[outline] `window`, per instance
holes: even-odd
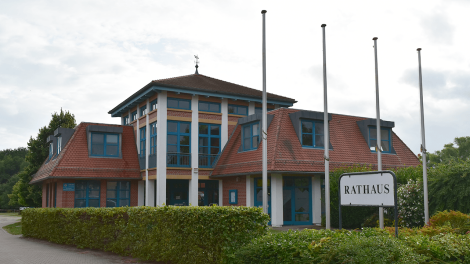
[[[158,99],[156,99],[150,102],[150,111],[156,110],[157,109]]]
[[[219,103],[211,102],[199,101],[199,111],[203,111],[210,112],[220,113],[221,111],[221,104]]]
[[[76,181],[75,186],[75,203],[74,207],[100,207],[100,181]]]
[[[62,137],[58,137],[57,140],[57,146],[58,144],[57,149],[57,154],[60,154],[62,146]]]
[[[262,108],[258,107],[255,107],[255,114],[259,114],[257,113],[262,114]]]
[[[176,121],[168,121],[167,126],[167,165],[171,166],[184,167],[190,167],[190,148],[191,124],[190,122]]]
[[[315,121],[301,120],[301,143],[303,147],[324,148],[324,125],[323,121],[319,122],[320,121]]]
[[[123,119],[122,124],[125,125],[129,124],[129,116],[125,116],[121,119]]]
[[[390,153],[391,151],[391,144],[390,129],[388,128],[381,128],[381,139],[382,145],[381,143],[383,153]],[[369,145],[371,152],[376,152],[375,148],[377,145],[377,131],[376,126],[372,126],[370,127],[369,128]]]
[[[228,113],[231,114],[242,115],[247,116],[248,114],[248,108],[247,106],[235,105],[230,105],[229,103],[228,108]]]
[[[216,158],[220,151],[220,125],[212,124],[199,124],[199,167],[209,167],[209,168],[213,167],[213,163],[215,162]]]
[[[157,122],[153,122],[155,123],[151,123],[150,126],[151,130],[150,131],[150,154],[156,154],[157,140]]]
[[[126,181],[127,182],[112,182],[108,181],[107,183],[106,202],[106,207],[115,207],[130,206],[130,182]]]
[[[141,128],[140,129],[140,157],[145,157],[146,145],[146,128],[145,126]]]
[[[141,117],[147,114],[148,113],[147,108],[147,106],[145,105],[141,107],[140,110],[140,115]]]
[[[91,156],[114,157],[119,157],[119,134],[95,133],[91,133]]]
[[[53,142],[49,144],[49,161],[53,156]]]
[[[243,133],[243,149],[244,151],[257,149],[258,148],[259,140],[259,123],[257,122],[258,123],[253,123],[243,126],[242,135]]]
[[[191,110],[191,100],[186,99],[174,98],[168,98],[167,105],[168,103],[167,108],[181,109],[190,110]]]
[[[131,122],[137,119],[137,110],[133,112],[131,114]]]

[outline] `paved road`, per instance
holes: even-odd
[[[0,216],[0,263],[3,264],[86,264],[102,264],[139,263],[144,263],[130,257],[123,257],[112,253],[86,249],[79,249],[73,246],[61,245],[56,244],[41,240],[28,238],[24,238],[20,235],[16,236],[12,235],[5,231],[2,227],[19,221],[20,217]],[[152,263],[156,264],[158,262],[143,262],[146,263]]]

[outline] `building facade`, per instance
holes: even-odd
[[[111,125],[83,123],[71,130],[60,128],[48,140],[51,144],[51,154],[30,183],[43,185],[43,207],[130,206],[144,205],[153,206],[171,205],[178,206],[206,206],[214,204],[225,206],[262,206],[261,156],[261,113],[262,91],[212,78],[197,73],[189,75],[153,81],[140,89],[108,112],[112,117],[121,118],[121,125]],[[267,133],[268,151],[268,179],[269,211],[272,226],[316,224],[321,223],[324,171],[324,146],[330,147],[330,169],[354,165],[377,166],[376,145],[382,146],[383,169],[419,165],[419,160],[393,131],[394,122],[381,121],[382,143],[377,144],[376,137],[375,119],[334,114],[329,114],[330,142],[324,143],[322,112],[299,110],[290,108],[296,101],[290,98],[268,93]],[[74,183],[74,191],[69,185]]]

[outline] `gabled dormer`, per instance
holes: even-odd
[[[303,148],[309,148],[324,149],[324,112],[308,111],[297,111],[289,114],[292,124],[299,140]],[[328,122],[332,120],[332,115],[328,113]],[[329,145],[329,149],[333,150],[332,144],[330,140]]]

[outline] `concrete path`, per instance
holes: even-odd
[[[20,221],[20,217],[0,216],[0,263],[3,264],[86,264],[102,264],[139,263],[151,263],[155,264],[160,262],[139,262],[136,258],[124,257],[112,253],[95,250],[85,249],[79,249],[73,246],[64,245],[60,245],[41,240],[28,238],[24,238],[20,235],[16,236],[8,233],[1,227]]]

